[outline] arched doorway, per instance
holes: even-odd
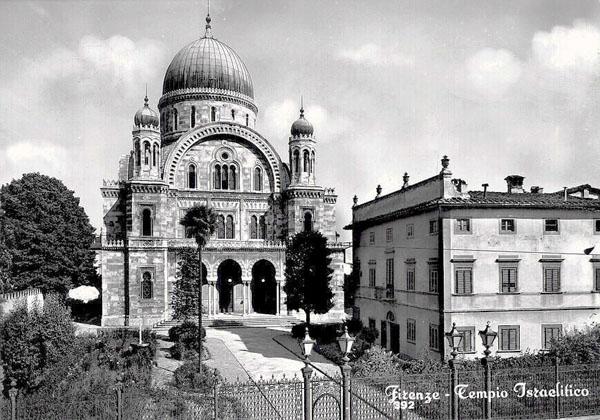
[[[260,260],[252,266],[252,304],[254,311],[258,313],[275,314],[277,309],[276,300],[276,289],[277,285],[275,279],[275,268],[273,264],[266,260]]]
[[[229,313],[234,312],[243,312],[243,297],[241,276],[242,272],[240,265],[233,260],[229,259],[222,262],[219,266],[217,272],[217,286],[219,290],[219,312]]]

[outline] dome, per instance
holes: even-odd
[[[182,49],[175,55],[166,72],[163,85],[163,95],[182,89],[218,89],[227,91],[253,99],[253,84],[249,73],[245,65],[233,49],[212,37],[210,28],[210,17],[207,17],[206,33],[204,37],[194,41]]]
[[[292,124],[291,129],[291,136],[312,136],[314,131],[313,125],[309,121],[305,119],[304,114],[304,110],[302,107],[300,110],[300,117]]]
[[[134,126],[150,126],[159,127],[159,118],[157,113],[149,107],[148,102],[148,98],[147,95],[144,99],[144,106],[137,111],[134,117]]]

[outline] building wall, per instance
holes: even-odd
[[[430,234],[429,225],[430,220],[437,220],[437,212],[426,213],[392,221],[367,228],[360,233],[359,246],[354,248],[354,262],[360,261],[360,283],[359,298],[355,301],[360,310],[360,318],[366,326],[370,318],[375,320],[377,329],[381,332],[381,322],[389,318],[388,313],[393,314],[394,322],[400,325],[399,344],[400,352],[411,357],[417,357],[426,353],[438,353],[435,349],[429,349],[429,324],[439,325],[440,321],[439,302],[439,294],[430,291],[429,278],[430,270],[437,266],[438,250],[438,234]],[[386,263],[387,259],[393,259],[394,275],[394,299],[384,302],[381,296],[385,294],[386,280]],[[407,335],[407,319],[416,320],[416,340],[409,342]],[[414,290],[408,290],[407,275],[409,269],[414,270],[415,282]],[[375,287],[369,286],[369,270],[374,266],[376,271]],[[387,329],[386,348],[392,348],[389,324]],[[392,240],[388,241],[386,234],[388,228],[392,228]],[[408,237],[407,228],[412,225],[413,235]],[[375,243],[370,243],[371,233],[375,234]],[[378,344],[382,343],[381,335]]]
[[[445,274],[445,331],[449,331],[453,321],[459,326],[475,326],[477,330],[483,329],[487,321],[491,321],[492,325],[520,325],[520,351],[541,349],[541,324],[561,324],[564,332],[573,327],[585,325],[589,320],[591,315],[600,310],[600,294],[594,292],[594,268],[598,263],[592,262],[594,256],[583,255],[583,250],[594,245],[599,237],[594,231],[594,213],[581,211],[517,209],[503,210],[464,210],[451,211],[444,222]],[[462,256],[472,256],[473,296],[456,296],[455,291],[455,270],[458,263],[450,262]],[[516,260],[518,287],[518,294],[502,294],[500,288],[500,264],[504,258]],[[543,287],[543,261],[555,261],[561,261],[561,293],[545,293]],[[456,218],[471,218],[472,234],[457,234],[455,228]],[[560,234],[543,234],[545,218],[559,218]],[[499,227],[501,218],[511,218],[516,220],[516,230],[514,234],[500,233]],[[510,357],[520,352],[499,353]],[[480,342],[477,351],[481,354]]]

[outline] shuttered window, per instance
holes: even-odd
[[[433,293],[438,293],[438,269],[437,265],[431,265],[429,271],[429,291]]]
[[[500,341],[499,346],[501,351],[518,351],[520,348],[520,341],[519,326],[500,326],[499,329]]]
[[[474,352],[474,327],[457,327],[457,331],[463,338],[459,347],[458,352]]]
[[[415,270],[414,265],[409,265],[407,268],[407,290],[415,290]]]
[[[552,341],[557,339],[561,336],[562,332],[562,325],[542,325],[542,341],[543,349],[549,349],[551,345]]]
[[[416,339],[416,320],[412,319],[407,319],[407,341],[413,343],[415,343]]]
[[[594,270],[594,291],[600,291],[600,267],[596,267]]]
[[[517,268],[510,268],[503,268],[499,271],[501,271],[501,292],[506,293],[517,292]]]
[[[434,324],[430,324],[429,327],[429,346],[430,348],[435,350],[439,349],[439,326]]]
[[[472,294],[472,268],[461,268],[455,270],[455,294]]]
[[[544,267],[544,292],[560,292],[560,267]]]

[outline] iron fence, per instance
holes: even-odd
[[[486,418],[485,405],[487,396],[492,395],[490,417],[496,419],[533,419],[582,416],[600,414],[600,365],[580,365],[564,366],[556,365],[539,367],[491,369],[491,382],[487,387],[483,369],[457,369],[454,382],[450,370],[424,374],[404,374],[400,376],[370,378],[352,377],[350,381],[350,410],[352,419],[427,419],[436,420],[452,418],[452,399],[456,399],[459,418],[464,420]],[[78,400],[65,400],[36,395],[23,395],[15,388],[9,389],[9,398],[0,398],[0,420],[48,419],[52,420],[77,419],[113,420],[134,419],[147,420],[170,419],[182,420],[201,419],[222,419],[226,420],[249,419],[281,419],[300,420],[304,418],[304,382],[295,377],[291,379],[274,379],[254,381],[217,383],[209,392],[199,393],[165,389],[143,389],[125,388],[118,382],[114,392]],[[312,376],[309,381],[311,392],[310,407],[313,420],[339,420],[343,414],[343,382],[341,377]],[[394,389],[403,396],[397,400],[407,402],[402,406],[394,404],[391,397]],[[456,386],[461,387],[463,394],[457,397]],[[474,397],[465,397],[470,391]]]

